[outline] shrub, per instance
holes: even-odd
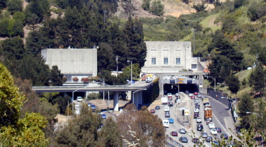
[[[151,13],[155,15],[162,16],[164,13],[163,9],[164,11],[164,6],[162,4],[160,0],[157,0],[153,1],[150,9],[150,13]]]
[[[82,78],[81,81],[85,82],[83,83],[88,83],[89,82],[89,78]]]
[[[77,81],[76,82],[79,80],[78,77],[73,77],[73,81]]]

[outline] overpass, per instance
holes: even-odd
[[[123,91],[129,92],[128,98],[129,96],[131,100],[131,91],[132,93],[133,103],[137,106],[140,104],[142,104],[142,92],[143,90],[147,90],[152,84],[153,83],[147,83],[144,81],[137,81],[137,82],[131,85],[108,85],[100,83],[94,82],[91,83],[85,86],[32,86],[32,90],[36,91],[37,93],[48,92],[72,92],[72,99],[74,99],[74,92],[82,92],[95,91],[99,91],[108,92],[108,99],[109,97],[109,91],[115,92],[114,93],[114,111],[118,111],[119,107],[118,106],[118,102],[119,96],[118,92]]]

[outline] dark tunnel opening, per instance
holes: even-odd
[[[198,86],[197,84],[179,84],[180,92],[184,92],[184,94],[187,89],[189,92],[190,93],[198,92],[199,91]],[[164,84],[164,94],[166,95],[167,93],[171,93],[173,94],[178,93],[178,84]]]

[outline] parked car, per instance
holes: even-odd
[[[179,141],[183,143],[188,143],[188,141],[187,137],[181,137],[180,136]]]
[[[101,114],[102,119],[106,119],[106,114]]]
[[[169,111],[165,111],[165,117],[170,117],[170,115]]]
[[[170,107],[173,106],[173,102],[168,102],[168,106]]]
[[[178,133],[176,131],[172,131],[171,134],[173,136],[178,136]]]
[[[214,128],[210,130],[210,134],[217,135],[217,130]]]
[[[150,110],[151,113],[155,113],[155,110],[153,109]]]
[[[170,118],[168,119],[170,124],[173,124],[174,123],[174,119],[172,118]]]
[[[222,132],[220,127],[216,127],[217,133],[221,133]]]
[[[202,119],[198,117],[196,121],[198,123],[202,123]]]
[[[209,129],[215,128],[215,126],[214,122],[210,122],[208,125]]]
[[[222,134],[221,137],[222,138],[227,140],[228,139],[228,135],[226,134]]]
[[[198,92],[194,92],[194,95],[198,95]]]
[[[202,131],[203,129],[203,125],[199,124],[198,126],[197,124],[197,131]]]
[[[207,136],[206,138],[206,142],[211,142],[212,141],[212,137],[211,136]]]
[[[192,138],[192,142],[195,143],[199,143],[201,141],[197,138]]]
[[[184,128],[180,128],[182,129],[179,129],[180,134],[186,134],[186,130]]]
[[[77,99],[78,102],[82,102],[83,100],[81,96],[78,96]]]
[[[160,106],[156,106],[155,109],[158,110],[160,109]]]
[[[203,132],[201,136],[203,137],[201,138],[207,138],[208,134],[205,132]]]
[[[199,117],[199,112],[194,112],[194,119],[195,119]]]

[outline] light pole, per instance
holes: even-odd
[[[213,79],[214,81],[214,91],[216,91],[216,78],[215,78],[211,76],[207,76],[207,79],[209,77]]]
[[[131,62],[131,86],[132,84],[132,60],[127,60],[127,62]]]
[[[255,112],[251,112],[247,111],[246,114],[254,114],[261,118],[262,120],[263,121],[264,121],[264,120],[263,113],[259,114]],[[263,132],[262,141],[262,147],[263,147],[264,141],[264,122],[263,122],[262,123],[263,125],[263,129],[262,134]]]

